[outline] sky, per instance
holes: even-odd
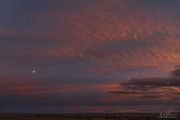
[[[180,111],[180,21],[180,0],[1,0],[0,3],[0,112],[16,112],[39,113],[100,113],[107,112],[111,113],[120,112],[141,112]]]

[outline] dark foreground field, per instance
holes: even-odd
[[[180,113],[173,113],[169,114],[165,113],[112,113],[94,114],[23,114],[17,113],[19,114],[11,113],[0,113],[0,120],[165,120],[169,119],[176,120],[180,120]]]

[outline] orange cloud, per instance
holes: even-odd
[[[108,67],[125,65],[134,66],[157,66],[161,65],[163,66],[168,63],[177,64],[173,62],[180,58],[179,51],[178,53],[180,42],[177,36],[180,32],[179,28],[174,25],[174,23],[170,22],[172,19],[162,13],[159,17],[155,18],[154,14],[150,10],[146,10],[136,9],[128,5],[124,0],[120,1],[124,4],[120,5],[115,11],[113,8],[119,1],[114,0],[112,1],[103,1],[84,7],[78,8],[81,10],[71,10],[67,12],[61,11],[49,11],[46,13],[41,13],[31,14],[32,18],[36,21],[35,24],[43,24],[44,27],[49,24],[53,26],[55,24],[54,28],[49,28],[53,30],[41,34],[37,34],[38,37],[43,38],[55,39],[57,45],[47,48],[44,52],[47,56],[60,58],[64,57],[73,58],[85,58],[89,55],[85,51],[90,49],[94,49],[98,52],[103,54],[94,55],[94,58],[100,58],[103,64]],[[125,41],[134,42],[143,42],[149,47],[143,47],[143,44],[138,46],[133,46],[133,48],[127,48],[127,50],[117,50],[101,51],[105,47],[111,47],[111,43],[115,43],[121,44]],[[158,11],[162,11],[158,8],[154,8]],[[97,60],[92,59],[93,62],[97,62]],[[56,21],[56,24],[53,22]]]
[[[119,84],[111,83],[93,84],[67,84],[59,85],[57,84],[52,86],[47,84],[47,83],[51,81],[43,80],[45,81],[40,80],[23,78],[24,77],[1,77],[1,79],[0,79],[2,87],[0,89],[0,94],[42,94],[59,93],[66,93],[73,92],[86,91],[90,91],[103,92],[105,93],[112,90],[117,89],[120,87]]]
[[[28,30],[18,30],[20,31],[12,30],[2,30],[0,33],[4,35],[22,36],[27,37],[33,39],[54,41],[55,45],[44,47],[38,46],[37,50],[38,55],[44,56],[44,58],[49,57],[53,57],[60,58],[64,57],[73,58],[85,58],[89,55],[85,51],[92,49],[98,50],[96,51],[103,54],[95,57],[96,58],[102,58],[102,63],[108,66],[128,65],[131,66],[144,66],[148,65],[150,66],[165,64],[170,62],[171,63],[180,58],[179,51],[180,40],[177,36],[180,32],[179,28],[174,25],[169,17],[161,13],[159,17],[155,18],[154,13],[147,9],[143,11],[140,9],[136,9],[132,6],[128,4],[129,2],[122,0],[121,1],[115,0],[110,1],[108,0],[105,1],[94,2],[93,4],[85,5],[85,7],[81,7],[76,10],[62,11],[56,9],[52,11],[43,12],[41,11],[34,14],[30,13],[25,17],[32,19],[33,23],[38,26],[46,27],[49,29],[42,30],[42,29],[34,31]],[[123,50],[121,49],[117,50],[101,51],[105,47],[111,47],[111,44],[121,44],[125,41],[133,42],[137,43],[140,41],[145,43],[150,47],[137,46],[133,46],[133,48],[127,48],[127,50]],[[161,8],[156,8],[155,7],[156,11],[161,11]],[[96,62],[96,59],[91,61]],[[51,26],[50,28],[47,26]]]

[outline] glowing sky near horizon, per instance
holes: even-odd
[[[180,27],[180,0],[1,0],[0,3],[0,112],[57,112],[61,113],[68,112],[126,112],[157,111],[180,111],[180,66]]]

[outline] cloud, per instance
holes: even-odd
[[[28,0],[8,0],[1,3],[2,9],[0,13],[0,46],[1,50],[0,69],[0,75],[12,76],[12,78],[6,78],[0,77],[0,94],[16,94],[20,95],[51,94],[70,94],[88,91],[94,92],[98,96],[109,91],[111,92],[108,97],[113,99],[106,102],[101,101],[101,105],[110,103],[114,105],[121,104],[121,99],[128,100],[132,98],[141,100],[141,98],[166,99],[179,96],[179,70],[174,70],[169,77],[155,77],[158,76],[165,76],[172,66],[180,63],[180,47],[179,8],[177,0],[170,1],[168,0],[94,0],[43,0],[36,1]],[[43,72],[37,75],[38,80],[34,80],[31,75],[25,75],[35,67],[41,68]],[[121,80],[132,76],[137,73],[136,79],[131,79],[126,82],[122,82]],[[120,77],[120,84],[111,84],[115,80]],[[84,96],[84,93],[77,96],[76,101],[78,101],[80,96]],[[139,73],[144,77],[139,79]],[[120,94],[123,96],[117,96],[113,94]],[[48,102],[56,104],[53,100]],[[89,103],[84,100],[86,106]],[[161,99],[157,104],[162,103]],[[69,85],[64,85],[64,83],[69,83]],[[127,105],[132,104],[128,101]],[[94,104],[97,104],[94,98]],[[110,84],[105,84],[106,81]],[[38,101],[43,101],[43,98]],[[80,85],[73,85],[77,83]],[[6,98],[8,100],[11,96]]]
[[[141,86],[145,86],[152,87],[150,86],[154,87],[158,87],[158,86],[160,87],[167,86],[180,87],[180,78],[175,77],[171,77],[169,78],[143,78],[130,80],[128,83],[128,85],[133,85],[141,87]]]
[[[179,22],[170,19],[173,12],[173,9],[168,8],[168,10],[164,9],[161,5],[149,2],[150,6],[146,5],[149,9],[143,9],[144,2],[141,0],[136,1],[114,0],[103,0],[90,2],[86,1],[78,0],[78,2],[66,1],[58,1],[56,0],[50,1],[43,0],[39,2],[32,2],[32,6],[29,6],[28,9],[22,8],[24,14],[18,14],[18,20],[11,19],[12,17],[3,18],[9,21],[13,21],[13,25],[16,24],[22,27],[12,27],[0,30],[0,34],[1,38],[0,42],[3,46],[3,62],[7,64],[19,63],[26,61],[25,67],[35,63],[32,61],[48,61],[45,63],[53,63],[52,59],[62,59],[66,58],[74,60],[79,59],[84,59],[94,63],[102,64],[100,65],[104,67],[95,66],[91,69],[111,69],[108,71],[117,71],[123,66],[153,66],[166,65],[167,63],[174,64],[174,61],[180,58],[178,50],[180,45],[178,34],[180,29],[174,24]],[[39,10],[33,5],[41,3],[44,8]],[[169,16],[163,14],[166,12],[161,11],[160,8],[167,12]],[[50,5],[54,6],[55,4],[60,7],[51,8]],[[154,5],[158,7],[149,7]],[[18,21],[24,21],[19,24]],[[62,9],[66,7],[66,10]],[[151,12],[153,11],[159,11],[157,12]]]
[[[123,94],[136,95],[140,96],[144,98],[155,98],[153,99],[159,98],[159,99],[164,97],[168,99],[170,97],[180,97],[179,95],[180,91],[180,77],[178,76],[168,76],[170,77],[161,78],[163,77],[146,78],[142,78],[132,79],[126,82],[120,82],[120,90],[109,91],[111,92],[109,93],[116,94]],[[178,74],[175,74],[179,72],[179,68],[178,68],[173,71],[173,75],[177,75]]]
[[[119,85],[114,83],[101,83],[97,84],[89,83],[78,83],[80,84],[74,83],[62,83],[59,79],[57,80],[50,78],[51,79],[46,78],[44,79],[39,77],[38,79],[35,77],[28,78],[24,76],[25,77],[19,76],[0,76],[1,85],[0,86],[0,95],[5,95],[9,94],[14,95],[28,95],[53,94],[60,94],[77,93],[83,91],[94,91],[98,93],[99,92],[106,92],[114,89],[119,88]],[[52,82],[49,82],[50,81]]]
[[[178,65],[175,70],[170,73],[175,76],[179,76],[180,78],[180,67]]]

